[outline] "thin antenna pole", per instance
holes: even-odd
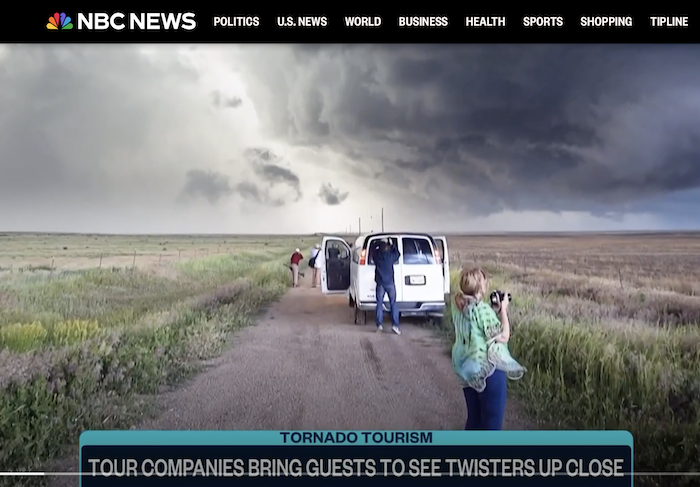
[[[381,227],[383,233],[384,231],[384,209],[382,206],[381,213]]]
[[[362,217],[358,218],[358,234],[361,234],[361,218]]]

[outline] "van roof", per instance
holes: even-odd
[[[379,232],[377,233],[371,233],[365,234],[361,236],[362,238],[371,237],[392,236],[401,235],[414,236],[431,237],[431,235],[427,233],[411,232]]]

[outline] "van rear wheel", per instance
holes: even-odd
[[[355,304],[354,309],[354,322],[355,324],[359,324],[366,325],[367,323],[367,312],[365,311],[361,311],[357,305],[358,304]]]

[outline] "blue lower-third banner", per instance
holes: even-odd
[[[87,431],[80,436],[80,479],[82,487],[266,486],[304,487],[323,486],[397,486],[542,487],[629,487],[633,485],[633,437],[626,431],[248,431],[132,431]]]

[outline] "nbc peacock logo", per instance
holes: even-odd
[[[66,13],[60,13],[56,12],[52,16],[48,18],[48,22],[45,27],[49,30],[68,30],[73,29],[74,25],[71,22],[71,17],[67,16]]]

